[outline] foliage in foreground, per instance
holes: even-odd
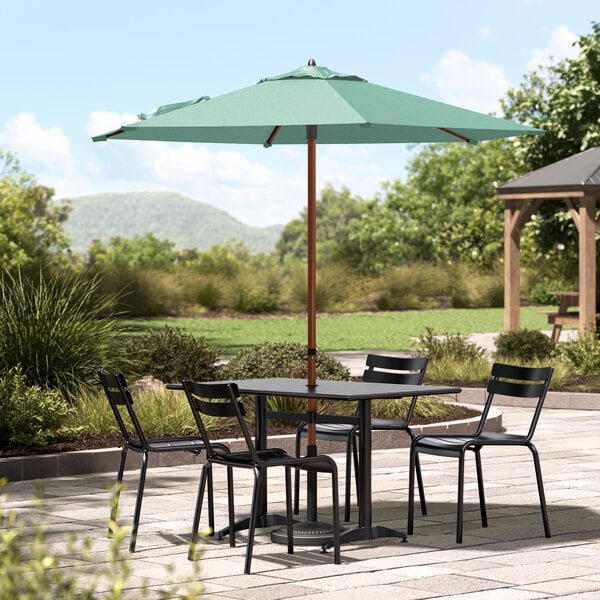
[[[80,386],[95,383],[97,369],[102,365],[109,365],[118,359],[118,336],[122,329],[121,323],[107,316],[112,299],[96,295],[97,281],[57,274],[36,280],[27,279],[19,274],[14,276],[5,272],[0,281],[0,373],[19,365],[28,385],[59,389],[66,396],[70,396]]]
[[[586,375],[600,375],[600,340],[597,335],[588,333],[587,335],[581,336],[574,340],[559,344],[557,349],[558,355],[569,363],[574,369],[576,373]]]
[[[81,600],[103,599],[110,600],[147,598],[148,590],[144,583],[138,595],[127,587],[131,569],[127,556],[121,549],[128,530],[110,521],[111,541],[106,564],[102,565],[95,559],[90,539],[73,535],[60,541],[65,543],[65,550],[58,550],[48,539],[48,533],[43,523],[44,510],[41,485],[36,491],[35,504],[38,516],[25,514],[5,508],[8,498],[7,494],[1,492],[0,497],[0,585],[2,600],[36,600],[40,599]],[[194,580],[181,587],[179,583],[170,584],[165,589],[153,590],[157,598],[167,599],[176,597],[191,600],[201,594],[202,586],[198,576],[198,563],[194,563]],[[0,480],[0,493],[7,481]],[[115,502],[116,494],[110,501]]]

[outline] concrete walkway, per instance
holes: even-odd
[[[342,565],[333,565],[332,553],[322,554],[317,548],[297,547],[295,555],[288,555],[284,547],[271,543],[268,530],[258,530],[251,576],[243,575],[245,533],[238,534],[238,547],[230,548],[228,541],[208,540],[198,563],[206,597],[217,599],[270,599],[308,597],[319,599],[419,599],[423,598],[517,600],[548,598],[597,599],[600,594],[600,411],[544,409],[535,440],[540,453],[553,537],[544,539],[531,457],[527,449],[485,449],[483,460],[490,526],[485,530],[480,527],[472,456],[467,464],[464,544],[455,545],[456,460],[423,456],[422,465],[429,504],[429,516],[416,518],[415,533],[405,544],[393,538],[342,546]],[[137,550],[133,556],[124,551],[131,570],[125,597],[130,598],[146,581],[145,599],[178,596],[156,592],[178,578],[188,580],[197,577],[186,557],[199,469],[185,466],[149,470]],[[71,572],[97,572],[110,566],[106,533],[110,485],[115,481],[112,473],[45,479],[44,486],[45,507],[39,508],[31,497],[36,485],[31,481],[7,484],[5,509],[14,509],[23,518],[37,514],[46,526],[48,539],[65,548]],[[395,528],[406,529],[407,449],[375,451],[373,461],[374,522]],[[94,556],[91,566],[82,562],[67,546],[65,536],[70,533],[93,542]],[[131,488],[121,494],[120,523],[130,525],[137,480],[133,471],[125,476]],[[224,473],[217,469],[215,492],[218,528],[227,522]],[[271,511],[284,511],[282,473],[270,473],[269,494]],[[236,508],[239,515],[247,514],[251,480],[236,472]],[[508,429],[526,423],[526,408],[504,407],[504,424]],[[328,521],[330,500],[325,480],[320,488],[320,518]]]

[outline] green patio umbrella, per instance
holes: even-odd
[[[213,143],[259,144],[268,147],[278,144],[306,144],[308,148],[308,310],[308,386],[316,386],[316,144],[345,144],[451,142],[475,143],[484,140],[544,132],[533,128],[370,83],[358,76],[341,74],[319,66],[312,59],[308,65],[282,75],[263,79],[256,84],[215,98],[203,97],[187,102],[165,105],[150,115],[140,115],[140,121],[94,137],[94,141],[119,140],[135,140]],[[315,446],[314,424],[309,428],[308,445]],[[309,402],[308,412],[316,412],[316,402]]]

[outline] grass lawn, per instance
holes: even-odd
[[[319,348],[324,351],[363,350],[407,350],[417,348],[416,337],[425,335],[428,327],[439,334],[501,333],[504,327],[504,310],[500,308],[487,309],[458,309],[344,314],[319,316],[317,322],[317,339]],[[214,318],[166,318],[146,320],[131,320],[127,323],[134,332],[141,332],[148,329],[160,329],[166,325],[181,328],[197,336],[204,337],[211,346],[219,348],[224,355],[231,356],[241,348],[268,341],[281,341],[306,343],[307,321],[305,317],[271,317],[265,318],[242,318],[238,319]],[[521,328],[544,330],[550,329],[545,316],[537,313],[544,307],[522,307],[521,312]]]

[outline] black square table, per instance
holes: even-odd
[[[255,379],[236,380],[240,393],[256,396],[256,448],[265,448],[267,443],[267,418],[293,417],[293,414],[267,411],[266,397],[271,396],[279,396],[342,401],[358,401],[359,451],[359,513],[358,526],[342,531],[341,542],[370,540],[382,537],[399,537],[407,539],[404,533],[385,527],[372,525],[371,460],[371,400],[432,395],[457,394],[462,388],[445,386],[411,385],[347,381],[317,380],[317,386],[308,387],[306,379],[280,378]],[[278,524],[267,513],[266,486],[261,493],[261,514],[257,521],[264,526]],[[316,519],[316,490],[308,490],[309,503],[308,510],[309,520]],[[353,421],[353,417],[328,417],[324,415],[315,415],[315,421],[333,421],[342,419],[345,423]],[[294,415],[300,420],[305,420],[307,415]],[[331,543],[325,542],[323,548],[331,547]],[[314,498],[315,506],[311,508],[311,498]],[[316,487],[316,478],[311,484]]]

